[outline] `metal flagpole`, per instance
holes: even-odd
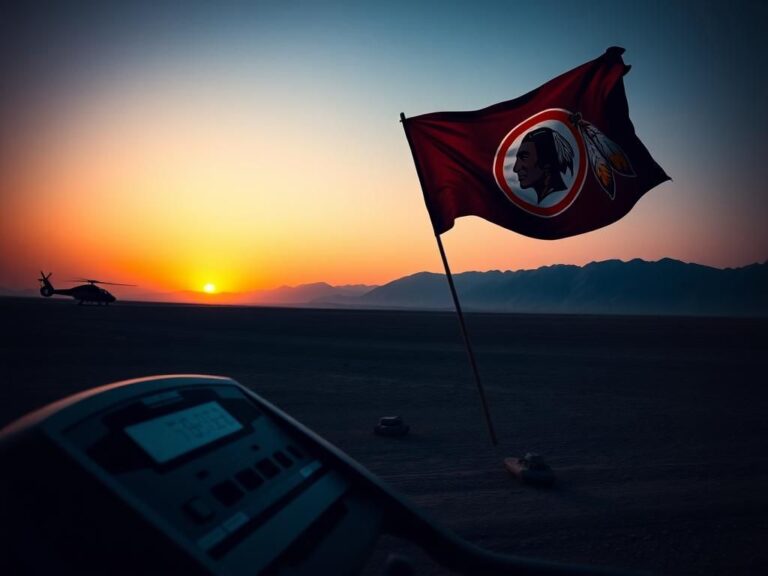
[[[478,369],[471,343],[466,327],[463,314],[443,246],[440,234],[435,233],[437,243],[456,311],[458,316],[465,345],[480,397],[486,423],[491,441],[495,447],[498,443]],[[426,193],[419,163],[414,153],[407,127],[405,114],[401,112],[400,118],[412,155],[419,180],[430,217],[432,213]]]

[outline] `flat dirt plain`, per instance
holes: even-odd
[[[369,468],[435,520],[471,542],[494,551],[558,561],[584,563],[669,574],[768,574],[768,319],[468,314],[467,321],[501,445],[491,447],[455,314],[446,313],[185,306],[118,302],[110,307],[78,306],[70,300],[0,298],[0,427],[36,407],[78,391],[117,380],[164,373],[205,373],[231,376],[285,410]],[[531,451],[544,454],[557,473],[558,485],[549,491],[519,485],[502,468],[501,457]],[[410,555],[420,575],[448,573],[407,544],[385,536],[365,572],[382,575],[381,562],[391,550]],[[371,431],[380,416],[400,413],[411,426],[411,435],[400,439],[376,437]]]

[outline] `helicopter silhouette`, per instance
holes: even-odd
[[[92,302],[99,305],[103,304],[107,305],[117,300],[107,289],[99,288],[96,284],[103,284],[125,286],[136,286],[131,284],[124,284],[108,282],[92,279],[83,279],[73,280],[76,282],[85,282],[87,283],[67,289],[55,289],[49,279],[52,273],[45,275],[41,270],[41,277],[38,279],[41,285],[40,292],[42,296],[49,297],[55,294],[74,297],[78,301],[78,305],[82,305],[85,302]]]

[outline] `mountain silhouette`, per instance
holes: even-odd
[[[698,315],[768,315],[768,262],[732,269],[719,269],[665,258],[654,263],[638,259],[627,262],[616,260],[593,262],[582,267],[573,265],[552,265],[533,270],[474,272],[455,274],[453,279],[462,305],[466,310],[529,313],[671,314]],[[450,293],[444,274],[421,272],[394,281],[374,289],[358,298],[358,305],[369,307],[436,309],[452,309]]]

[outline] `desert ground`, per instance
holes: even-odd
[[[0,298],[0,427],[39,406],[81,390],[121,379],[164,373],[202,373],[228,375],[255,390],[369,468],[435,520],[471,542],[496,552],[668,574],[768,574],[768,344],[766,319],[468,314],[467,322],[500,444],[491,446],[455,314],[447,313],[184,306],[118,302],[110,307],[78,306],[70,300]],[[503,456],[541,452],[558,474],[556,486],[548,490],[521,485],[502,468]],[[366,569],[366,574],[381,574],[381,561],[392,550],[410,555],[420,575],[447,573],[407,544],[384,537]],[[383,438],[371,432],[380,416],[401,414],[412,431],[404,438]]]

